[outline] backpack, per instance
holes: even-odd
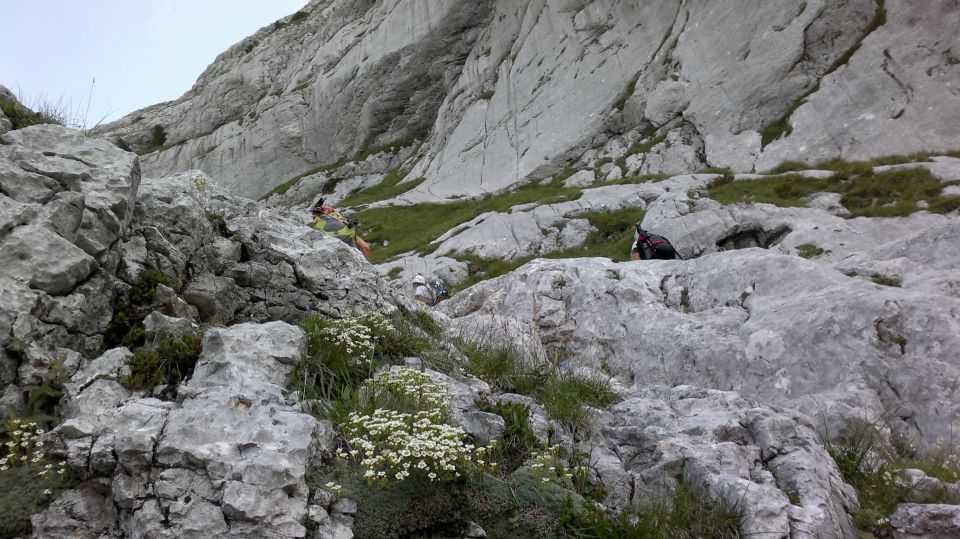
[[[351,221],[347,219],[335,209],[323,206],[321,214],[316,216],[313,223],[313,227],[328,236],[338,238],[348,245],[355,246],[356,231]]]
[[[432,296],[432,300],[431,305],[435,305],[441,301],[447,299],[450,297],[448,292],[441,282],[434,278],[432,278],[429,282],[427,286]]]
[[[670,260],[678,258],[676,251],[667,239],[661,236],[647,233],[648,234],[640,234],[637,240],[637,248],[641,255],[641,259],[659,259]]]

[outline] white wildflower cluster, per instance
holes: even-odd
[[[44,432],[35,422],[23,422],[14,418],[7,423],[7,430],[12,439],[3,445],[4,455],[0,460],[0,471],[5,471],[11,468],[32,464],[42,467],[38,473],[39,477],[46,478],[51,474],[58,474],[62,476],[65,472],[65,462],[60,462],[58,466],[46,461],[39,438]]]
[[[371,415],[351,414],[343,430],[348,439],[350,451],[338,453],[341,457],[351,459],[365,470],[364,477],[371,481],[401,481],[416,473],[433,481],[453,480],[473,470],[474,445],[463,442],[466,433],[460,428],[437,422],[437,411],[423,411],[412,414],[380,408]]]
[[[356,358],[358,363],[363,363],[372,359],[375,346],[375,335],[396,332],[391,324],[384,318],[377,314],[367,314],[359,317],[345,317],[341,319],[331,321],[330,325],[319,330],[320,335],[328,339],[346,355]]]
[[[374,345],[370,328],[359,322],[357,318],[349,317],[334,321],[330,326],[320,329],[319,333],[328,339],[344,353],[357,358],[359,362],[369,361],[372,357]]]
[[[342,489],[342,485],[332,481],[325,483],[325,488],[332,493],[339,499]]]
[[[351,414],[343,430],[351,450],[338,453],[343,458],[349,458],[364,469],[364,477],[371,481],[401,481],[415,474],[433,481],[453,480],[476,470],[485,470],[495,467],[497,463],[489,463],[484,459],[489,448],[478,448],[464,442],[465,434],[461,428],[441,423],[446,411],[446,389],[432,381],[430,376],[412,369],[403,368],[380,373],[370,384],[377,391],[389,391],[393,397],[413,401],[419,411],[411,413],[379,408],[371,415]]]
[[[435,383],[429,375],[416,370],[404,367],[393,370],[380,372],[375,377],[364,384],[368,391],[379,397],[391,396],[397,399],[401,399],[415,410],[432,410],[438,412],[437,420],[446,413],[446,388],[439,384]]]
[[[540,477],[542,482],[547,483],[558,483],[566,487],[572,485],[576,478],[586,474],[588,470],[585,466],[570,466],[561,456],[561,446],[557,445],[553,445],[542,451],[535,453],[532,458],[533,462],[529,467]]]
[[[392,324],[384,317],[378,313],[370,313],[362,315],[358,319],[359,322],[371,329],[375,335],[396,334],[396,331]]]

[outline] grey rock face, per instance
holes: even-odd
[[[111,379],[130,352],[111,352],[74,377],[68,391],[67,420],[51,434],[75,468],[111,480],[110,497],[79,514],[89,515],[115,507],[121,512],[110,525],[126,534],[162,537],[248,536],[255,531],[262,536],[304,537],[306,531],[300,523],[307,516],[306,468],[314,452],[331,450],[332,429],[287,404],[282,390],[294,361],[302,353],[306,338],[301,329],[279,322],[262,325],[248,324],[207,331],[202,354],[191,380],[180,388],[180,402],[172,403],[132,396]]]
[[[164,179],[146,179],[138,199],[135,221],[119,265],[133,275],[146,266],[158,268],[182,285],[182,297],[168,296],[166,315],[184,316],[195,308],[201,319],[225,322],[283,320],[294,321],[307,312],[317,311],[340,315],[362,310],[393,311],[396,296],[356,249],[349,248],[341,241],[326,237],[309,227],[309,214],[267,208],[248,200],[223,194],[208,177],[196,170]],[[214,223],[222,220],[224,230],[215,230]]]
[[[897,539],[946,539],[957,536],[960,531],[960,505],[946,505],[900,504],[889,522],[894,529],[892,536]]]
[[[32,516],[33,537],[57,539],[101,539],[122,537],[117,522],[117,512],[109,497],[109,490],[102,485],[89,483],[82,488],[64,491],[44,512]]]
[[[0,147],[0,267],[0,294],[3,298],[0,314],[0,347],[14,339],[40,347],[67,347],[93,356],[99,350],[102,340],[98,335],[108,324],[116,280],[113,276],[116,244],[130,223],[134,198],[141,180],[136,157],[102,141],[86,138],[76,131],[53,125],[39,125],[4,134]],[[0,374],[4,383],[15,382],[5,368]],[[1,352],[4,365],[8,360],[6,352]]]
[[[166,145],[143,159],[148,174],[161,176],[199,167],[234,194],[258,196],[315,166],[351,157],[359,150],[432,133],[410,176],[427,178],[407,200],[444,198],[492,192],[561,169],[568,157],[596,147],[607,158],[625,157],[626,174],[692,172],[707,165],[745,172],[768,169],[785,160],[851,159],[956,148],[959,73],[955,62],[957,14],[951,0],[937,0],[920,11],[904,0],[892,0],[881,7],[872,0],[842,2],[777,0],[747,7],[714,0],[695,3],[650,4],[623,0],[438,2],[427,9],[412,1],[340,2],[312,2],[301,13],[265,28],[223,53],[180,100],[143,109],[101,129],[98,135],[113,141],[117,136],[140,149],[156,144],[155,126],[163,127]],[[657,133],[648,147],[629,149],[631,143],[602,147],[607,138],[632,132]],[[764,147],[761,130],[786,116],[793,133]],[[310,186],[294,202],[316,194],[333,176],[321,174],[305,180]],[[344,171],[349,190],[379,180],[359,171]]]
[[[461,66],[489,14],[491,1],[463,2],[448,0],[426,4],[405,0],[398,2],[357,2],[342,0],[332,3],[313,1],[300,12],[260,31],[226,51],[202,74],[193,88],[179,100],[143,109],[99,130],[98,135],[110,140],[119,137],[136,149],[152,145],[154,126],[163,126],[168,147],[143,158],[146,174],[159,177],[194,168],[202,169],[235,194],[258,197],[289,178],[316,165],[351,156],[363,149],[427,133],[451,81],[459,75]],[[270,148],[268,159],[259,149]]]
[[[942,151],[955,149],[960,132],[958,110],[960,95],[956,90],[959,71],[956,55],[958,37],[950,30],[960,23],[960,14],[952,2],[944,0],[928,4],[920,11],[907,1],[885,2],[886,22],[865,38],[860,48],[847,63],[822,80],[819,89],[788,118],[794,130],[790,135],[769,145],[756,163],[757,170],[766,170],[784,160],[814,161],[835,157],[857,160],[921,150]]]
[[[585,365],[602,368],[626,384],[690,384],[737,391],[764,402],[795,407],[810,397],[821,407],[816,419],[833,436],[851,419],[877,419],[867,404],[880,400],[890,427],[906,438],[929,443],[948,434],[960,415],[956,389],[942,381],[954,378],[960,368],[949,351],[958,347],[957,298],[924,291],[881,286],[802,259],[752,249],[714,254],[694,260],[612,263],[604,259],[536,260],[509,275],[473,286],[437,308],[452,319],[453,328],[482,335],[503,334],[502,328],[517,326],[516,338],[548,350],[562,344],[566,355]],[[847,416],[842,414],[852,403],[834,406],[830,400],[847,393],[838,389],[852,383],[867,387],[869,396]]]
[[[607,448],[616,452],[617,458],[597,458],[595,467],[606,485],[611,485],[615,504],[643,506],[670,494],[681,480],[730,507],[738,506],[745,515],[741,530],[745,534],[772,534],[782,538],[853,537],[853,530],[848,512],[857,502],[852,488],[844,484],[837,469],[820,443],[816,431],[804,416],[759,405],[743,399],[735,394],[680,385],[672,389],[648,389],[627,394],[624,401],[614,406],[604,426]]]

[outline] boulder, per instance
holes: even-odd
[[[51,432],[52,446],[69,458],[72,467],[111,482],[111,499],[118,513],[110,525],[126,534],[142,533],[154,536],[205,537],[211,533],[244,536],[255,533],[298,538],[307,534],[301,523],[307,516],[306,468],[316,452],[330,452],[333,441],[332,427],[294,409],[286,400],[282,387],[306,343],[301,329],[279,322],[262,325],[246,324],[207,331],[201,356],[190,381],[181,385],[178,403],[133,396],[113,381],[124,369],[129,353],[123,348],[109,352],[77,373],[67,387],[66,421]],[[77,519],[89,522],[100,508],[78,508]]]
[[[603,427],[606,450],[594,451],[596,463],[592,465],[606,484],[612,485],[611,501],[621,507],[626,504],[642,507],[668,496],[681,482],[729,507],[736,507],[743,511],[742,533],[747,535],[765,533],[797,538],[852,537],[854,532],[848,512],[857,506],[854,490],[844,483],[833,461],[822,446],[813,425],[802,415],[757,404],[732,393],[679,385],[672,389],[651,387],[626,394],[623,401],[612,407]]]
[[[892,537],[896,539],[948,539],[956,536],[960,529],[960,505],[924,504],[900,504],[890,519],[890,524],[893,529]]]

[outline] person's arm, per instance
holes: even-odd
[[[640,260],[640,255],[638,251],[636,250],[632,250],[631,253],[631,257],[630,255],[631,260]]]
[[[368,262],[371,261],[372,253],[369,244],[358,235],[355,238],[355,243],[356,247],[360,250]]]

